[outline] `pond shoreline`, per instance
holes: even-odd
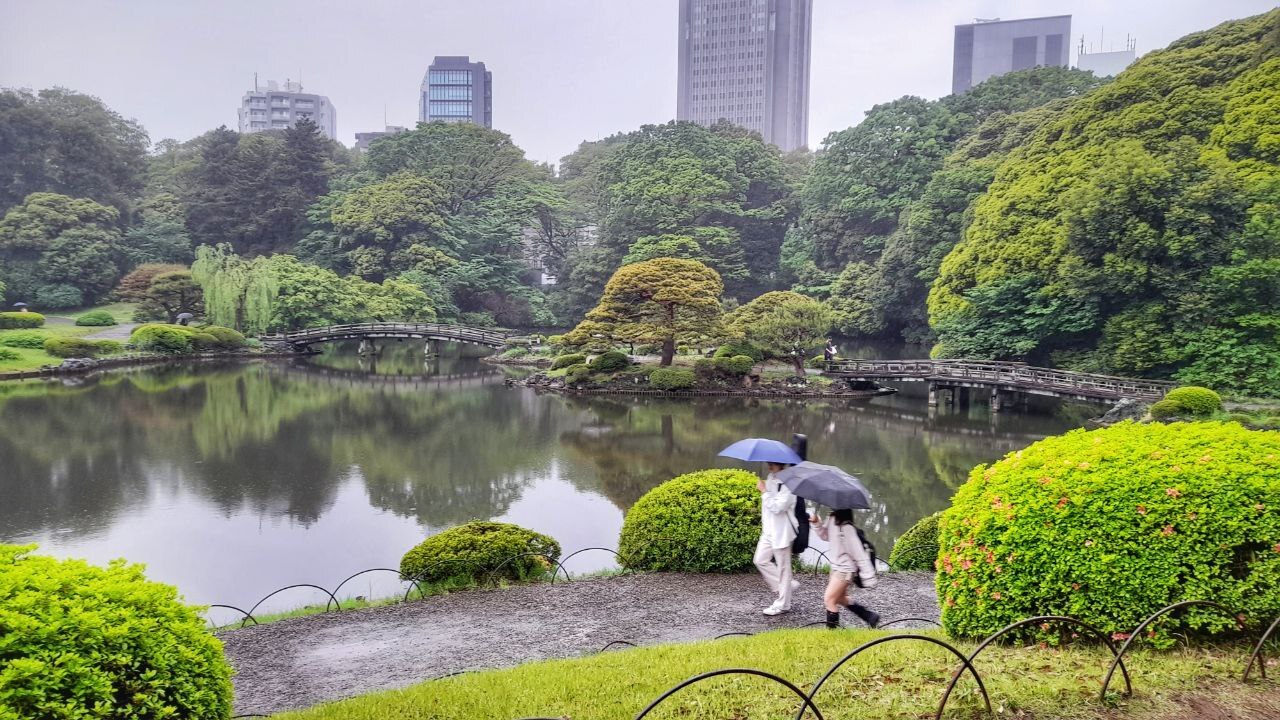
[[[88,375],[105,370],[166,364],[197,363],[236,359],[245,360],[287,358],[301,356],[294,351],[272,351],[248,352],[241,350],[231,350],[200,353],[170,355],[158,354],[134,355],[100,359],[71,365],[45,366],[37,369],[0,372],[0,382],[33,379],[49,379],[64,377]]]

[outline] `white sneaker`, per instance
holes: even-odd
[[[789,611],[789,607],[783,605],[779,599],[763,610],[763,614],[767,616],[775,616]]]

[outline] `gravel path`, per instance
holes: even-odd
[[[759,611],[773,599],[757,575],[650,574],[454,593],[391,606],[311,616],[221,633],[227,655],[235,669],[236,714],[280,712],[374,691],[398,688],[423,680],[460,671],[510,666],[533,660],[578,656],[598,652],[610,641],[625,640],[640,645],[709,639],[728,632],[751,632],[803,625],[824,620],[821,597],[827,576],[800,575],[794,612],[770,618]],[[884,621],[910,616],[937,619],[939,614],[931,573],[885,573],[875,591],[859,591],[863,603],[880,613]],[[918,622],[895,623],[893,629],[928,626]],[[847,625],[861,625],[847,611],[841,621]]]
[[[84,336],[88,339],[111,339],[123,341],[127,341],[130,337],[133,330],[139,326],[139,323],[120,323],[113,326],[109,326]]]

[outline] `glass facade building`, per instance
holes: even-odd
[[[812,0],[681,0],[679,22],[679,64],[677,98],[677,118],[709,126],[722,119],[760,133],[764,139],[785,151],[807,146],[808,109]]]
[[[992,77],[1038,66],[1054,66],[1067,67],[1069,63],[1069,48],[1067,41],[1071,35],[1071,15],[1056,16],[1005,21],[991,20],[955,26],[952,93],[959,94]]]
[[[492,76],[482,62],[471,62],[468,56],[437,56],[430,66],[423,80],[420,97],[420,120],[424,122],[440,121],[447,122],[471,122],[492,128]]]

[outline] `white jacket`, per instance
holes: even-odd
[[[772,473],[765,480],[765,490],[762,494],[762,511],[761,515],[762,537],[775,550],[790,548],[796,536],[794,511],[796,498],[786,486],[780,483]]]
[[[874,587],[876,572],[870,556],[863,545],[855,527],[850,524],[842,525],[835,522],[835,517],[829,515],[823,523],[814,528],[819,537],[830,544],[828,556],[833,571],[854,573],[858,573],[864,587]]]

